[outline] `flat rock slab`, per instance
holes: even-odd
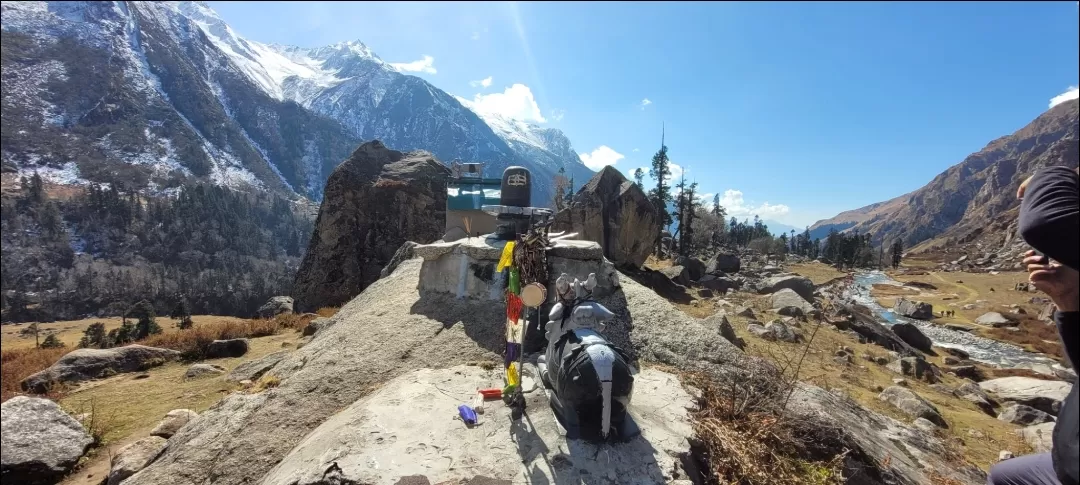
[[[455,253],[464,253],[477,260],[495,260],[499,259],[507,241],[503,241],[484,237],[473,237],[451,242],[444,242],[420,245],[413,248],[413,255],[427,260],[437,259],[446,254]],[[604,257],[603,250],[599,244],[593,241],[577,240],[563,240],[555,242],[555,246],[547,251],[550,256],[581,260],[599,260]]]
[[[631,413],[643,434],[625,443],[595,444],[566,438],[541,389],[528,395],[526,417],[514,423],[510,417],[510,409],[500,401],[487,401],[479,424],[469,429],[457,416],[457,405],[469,403],[477,388],[501,384],[500,373],[471,366],[458,366],[442,370],[421,369],[390,381],[373,394],[358,401],[317,427],[264,478],[263,485],[311,485],[327,482],[327,473],[333,475],[333,483],[395,484],[404,477],[424,476],[432,483],[469,479],[477,475],[517,483],[583,483],[598,479],[615,483],[668,483],[682,453],[689,452],[687,439],[692,433],[686,410],[694,404],[675,376],[648,368],[636,376]]]
[[[988,380],[978,383],[979,387],[984,391],[992,393],[1001,400],[1015,402],[1027,405],[1056,416],[1062,402],[1067,396],[1071,386],[1068,382],[1044,380],[1019,376],[1013,376]]]

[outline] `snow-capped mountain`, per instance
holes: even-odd
[[[37,171],[58,182],[116,182],[162,190],[193,180],[295,193],[318,200],[327,175],[360,141],[377,138],[398,150],[426,149],[445,161],[456,159],[487,162],[492,177],[509,165],[523,165],[535,171],[539,202],[549,199],[551,177],[562,167],[583,180],[591,175],[560,131],[489,115],[479,116],[455,98],[425,81],[396,71],[358,40],[313,49],[256,42],[242,37],[202,2],[3,2],[3,159],[6,171]]]

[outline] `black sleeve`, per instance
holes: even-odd
[[[1019,222],[1019,232],[1024,241],[1035,249],[1068,267],[1079,270],[1080,248],[1078,241],[1080,230],[1080,179],[1074,169],[1062,166],[1044,168],[1035,174],[1025,191],[1020,209]]]
[[[1080,373],[1077,360],[1080,359],[1080,311],[1064,312],[1058,311],[1054,313],[1054,318],[1066,355],[1073,369]]]

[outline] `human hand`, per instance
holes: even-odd
[[[1047,262],[1044,256],[1033,255],[1031,250],[1024,259],[1029,275],[1029,280],[1035,287],[1049,296],[1059,310],[1064,312],[1080,310],[1080,272],[1054,262]]]
[[[1031,181],[1034,176],[1033,175],[1026,178],[1020,185],[1017,191],[1016,195],[1017,199],[1022,199],[1027,187]]]

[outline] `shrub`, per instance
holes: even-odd
[[[5,350],[0,353],[0,403],[14,396],[22,394],[20,384],[25,378],[50,366],[68,352],[66,348],[24,348],[20,349]]]
[[[44,349],[59,348],[65,347],[65,344],[57,338],[55,334],[50,334],[41,343],[40,347]]]

